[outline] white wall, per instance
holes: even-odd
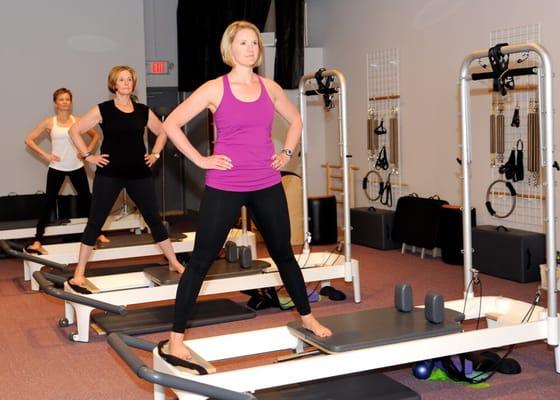
[[[458,77],[463,58],[470,52],[489,46],[490,31],[533,24],[541,24],[542,43],[551,55],[557,71],[560,67],[560,26],[557,19],[560,14],[560,2],[553,0],[375,0],[356,0],[349,2],[334,0],[308,0],[309,46],[324,48],[325,66],[338,68],[345,74],[348,85],[348,110],[350,146],[354,162],[360,166],[360,175],[367,171],[366,122],[367,116],[366,53],[377,48],[398,48],[400,57],[402,160],[404,167],[403,181],[410,185],[410,190],[426,196],[437,193],[443,198],[455,203],[460,201],[459,167],[455,160],[459,153],[460,122],[458,92]],[[472,100],[472,129],[474,137],[473,184],[473,200],[480,217],[485,217],[484,198],[489,181],[488,126],[489,104],[488,94],[474,96]],[[327,160],[337,160],[337,149],[334,141],[327,140]],[[361,190],[357,189],[359,206],[368,204]],[[330,136],[337,127],[334,120],[326,126]],[[553,101],[558,102],[558,89]],[[559,87],[556,77],[555,90]]]
[[[326,116],[321,98],[315,96],[307,99],[306,108],[307,113],[306,124],[308,180],[307,185],[309,197],[326,194],[326,173],[319,165],[326,163],[325,152],[326,146],[324,133]],[[323,48],[305,48],[305,54],[304,69],[305,73],[314,72],[323,66]],[[272,137],[277,149],[281,150],[285,141],[288,126],[284,119],[277,115],[273,126]],[[266,47],[264,61],[259,72],[264,76],[274,79],[275,47]],[[295,150],[292,159],[285,169],[296,173],[301,174],[300,145]],[[299,108],[300,102],[298,89],[285,91],[289,99]]]
[[[0,55],[3,66],[0,76],[0,87],[2,91],[0,98],[0,119],[2,123],[2,145],[0,149],[0,196],[10,192],[29,193],[45,189],[47,166],[26,149],[23,142],[26,135],[42,118],[53,114],[52,93],[56,88],[63,86],[71,89],[74,95],[74,114],[82,114],[94,105],[110,97],[105,83],[109,69],[116,64],[125,64],[133,66],[139,74],[138,94],[141,101],[145,101],[145,58],[143,0],[60,0],[38,1],[23,0],[11,3],[0,12]],[[43,145],[49,148],[48,140],[44,140]]]

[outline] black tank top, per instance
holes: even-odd
[[[150,176],[150,171],[145,163],[144,156],[146,150],[143,138],[146,125],[147,125],[149,109],[146,105],[133,102],[134,111],[130,113],[126,113],[118,109],[112,100],[98,104],[103,122],[100,123],[103,133],[103,141],[100,150],[102,154],[109,154],[109,163],[106,167],[96,169],[96,175],[133,179],[144,178]]]

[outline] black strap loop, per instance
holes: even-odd
[[[375,169],[378,170],[382,169],[383,170],[387,170],[389,166],[387,158],[386,147],[384,146],[383,145],[378,155],[375,166]]]

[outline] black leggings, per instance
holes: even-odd
[[[42,242],[44,238],[45,227],[49,221],[51,213],[55,207],[58,194],[66,176],[68,176],[77,193],[78,209],[79,216],[87,216],[89,212],[91,197],[85,169],[82,167],[72,171],[62,171],[52,168],[48,168],[46,188],[46,202],[37,224],[36,231],[35,240]]]
[[[283,282],[300,315],[310,314],[310,308],[304,281],[300,268],[294,256],[290,241],[290,224],[287,203],[282,185],[278,184],[268,188],[251,192],[232,192],[206,187],[201,203],[194,247],[191,258],[178,286],[175,304],[173,332],[184,333],[187,320],[191,317],[194,305],[207,272],[217,256],[227,237],[229,231],[238,218],[241,207],[245,205],[248,209],[265,242],[270,255],[276,264]]]
[[[150,229],[155,242],[159,243],[169,238],[168,233],[163,224],[160,218],[154,185],[151,177],[136,179],[131,179],[103,176],[96,175],[93,184],[91,208],[90,215],[86,227],[82,236],[82,243],[89,246],[93,246],[118,196],[123,188],[127,190],[127,193],[136,205]]]

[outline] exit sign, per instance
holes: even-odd
[[[148,61],[146,70],[147,74],[157,75],[164,74],[168,74],[169,72],[169,63],[166,61],[159,60],[155,60],[153,61]]]

